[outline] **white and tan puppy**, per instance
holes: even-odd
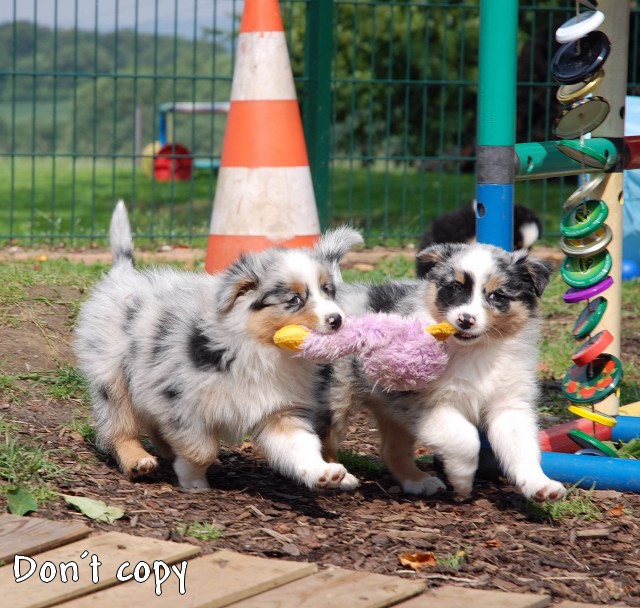
[[[463,499],[469,496],[478,464],[481,431],[486,434],[503,471],[527,498],[539,501],[552,501],[561,498],[565,491],[561,483],[548,478],[541,469],[536,411],[539,389],[536,375],[541,326],[536,302],[548,283],[550,271],[546,264],[530,257],[525,250],[512,253],[487,245],[448,244],[431,246],[417,255],[426,272],[426,281],[391,281],[378,285],[340,284],[336,300],[348,315],[359,315],[369,312],[393,312],[419,319],[427,325],[448,320],[459,332],[444,343],[450,362],[444,373],[421,391],[386,393],[369,385],[356,360],[336,363],[329,382],[325,382],[322,402],[332,410],[332,418],[323,431],[324,454],[328,460],[333,460],[351,407],[366,405],[375,415],[381,438],[381,457],[406,492],[431,494],[445,487],[439,479],[424,472],[415,465],[415,442],[427,445],[442,458],[446,475],[458,498]]]
[[[324,462],[314,422],[323,416],[317,412],[313,394],[314,379],[323,375],[324,367],[273,345],[273,333],[286,324],[302,324],[323,333],[338,330],[345,314],[335,300],[336,271],[338,263],[351,246],[362,241],[360,234],[344,227],[326,235],[314,250],[276,249],[245,256],[219,275],[165,270],[136,271],[134,267],[131,232],[124,202],[117,203],[109,230],[114,265],[82,307],[76,329],[75,346],[79,365],[89,382],[92,396],[98,446],[116,457],[123,472],[130,477],[149,473],[159,465],[157,459],[143,448],[140,437],[147,434],[162,456],[170,458],[182,488],[208,488],[206,472],[218,455],[220,440],[237,441],[250,432],[273,468],[311,488],[332,487],[352,489],[358,482],[341,464]]]

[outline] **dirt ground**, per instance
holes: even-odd
[[[153,476],[133,483],[124,478],[111,460],[102,458],[69,422],[89,416],[88,405],[80,400],[47,398],[41,386],[26,379],[10,398],[0,396],[0,414],[18,423],[23,439],[46,446],[54,460],[69,470],[55,485],[60,492],[102,500],[125,511],[125,516],[111,525],[89,521],[62,501],[52,501],[36,513],[43,518],[81,520],[92,527],[199,544],[206,553],[223,547],[248,554],[305,561],[426,580],[430,586],[451,584],[482,589],[550,593],[555,603],[564,599],[620,606],[640,606],[640,496],[612,491],[594,491],[590,499],[600,513],[594,520],[576,516],[553,521],[533,508],[505,482],[478,480],[472,500],[459,504],[449,492],[426,499],[403,495],[388,473],[376,464],[376,432],[364,411],[352,421],[345,448],[375,464],[368,469],[360,464],[354,471],[361,479],[361,487],[353,492],[313,493],[272,472],[250,441],[223,449],[219,462],[208,471],[212,491],[186,491],[179,489],[168,462]],[[19,322],[0,326],[0,356],[5,374],[21,374],[73,364],[71,337],[73,313],[83,294],[73,287],[31,286],[29,306],[21,305],[10,313]],[[181,523],[214,522],[222,529],[219,540],[203,541],[180,535]],[[436,564],[416,572],[400,564],[401,554],[432,553]],[[545,390],[559,390],[551,383]]]

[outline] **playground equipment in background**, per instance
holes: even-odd
[[[173,179],[180,180],[186,180],[191,178],[193,168],[205,170],[217,170],[220,165],[219,159],[211,157],[207,158],[194,158],[190,150],[184,145],[174,142],[174,114],[228,114],[230,102],[169,102],[160,104],[158,111],[158,140],[149,144],[142,150],[141,167],[142,172],[150,177],[154,175],[157,180],[164,181]]]
[[[601,0],[601,12],[594,1],[576,0],[576,16],[558,28],[560,47],[552,59],[551,72],[562,85],[557,96],[563,107],[554,124],[553,131],[562,141],[515,144],[515,93],[518,3],[484,0],[481,4],[479,107],[477,168],[478,240],[511,249],[513,190],[515,180],[589,174],[589,178],[564,204],[565,215],[561,225],[563,251],[568,255],[561,272],[570,289],[563,295],[566,303],[587,302],[574,327],[575,340],[587,340],[574,355],[575,364],[566,374],[562,390],[571,404],[570,410],[581,418],[545,431],[541,436],[542,453],[542,466],[546,474],[563,482],[640,492],[640,462],[600,456],[590,458],[585,454],[611,454],[610,448],[600,443],[598,437],[624,441],[640,437],[640,417],[619,416],[619,384],[623,373],[620,358],[621,307],[623,170],[640,168],[640,136],[623,136],[630,6],[627,0]],[[562,437],[565,452],[587,448],[583,455],[557,453],[558,437]],[[614,430],[624,426],[628,432],[622,438]],[[494,36],[496,23],[501,23],[501,37]],[[593,130],[593,137],[585,141],[584,136]],[[580,13],[580,3],[590,9]],[[586,97],[598,89],[598,96]]]

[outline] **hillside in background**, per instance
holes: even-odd
[[[195,40],[177,37],[136,33],[130,30],[104,34],[77,30],[54,30],[25,22],[0,25],[0,51],[12,73],[0,72],[0,150],[22,153],[134,154],[134,126],[136,107],[141,109],[143,142],[152,141],[157,133],[156,110],[160,102],[229,100],[231,60],[226,41],[210,34]],[[194,120],[179,118],[176,123],[183,142],[193,148],[211,149],[215,121],[211,115]]]

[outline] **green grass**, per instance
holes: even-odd
[[[380,460],[369,457],[356,454],[350,451],[340,451],[338,455],[339,461],[349,472],[357,476],[369,477],[372,474],[377,474],[383,472],[385,468],[384,464]]]
[[[67,426],[68,429],[72,432],[78,433],[84,440],[91,444],[95,444],[96,436],[95,428],[93,426],[90,417],[81,412],[77,412]]]
[[[57,483],[66,476],[67,470],[51,460],[51,451],[45,449],[34,441],[20,436],[20,429],[18,425],[8,421],[0,414],[0,479],[6,483],[0,484],[0,494],[15,488],[22,488],[32,494],[37,501],[41,503],[54,499],[56,495],[51,484]]]
[[[191,523],[182,522],[176,527],[177,532],[182,536],[192,537],[193,538],[204,541],[219,540],[223,534],[223,529],[213,521],[207,522],[196,521]]]
[[[532,502],[528,502],[528,507],[531,517],[536,520],[556,522],[571,519],[590,520],[599,519],[603,516],[601,509],[593,503],[592,498],[593,490],[581,490],[575,485],[569,488],[565,496],[560,500],[555,502],[540,504]]]
[[[113,205],[117,199],[123,198],[132,210],[132,220],[139,242],[156,241],[188,242],[193,245],[204,245],[209,226],[217,176],[212,171],[195,171],[192,181],[158,182],[143,174],[132,160],[122,159],[93,161],[85,157],[76,159],[45,157],[35,159],[18,157],[0,164],[0,200],[5,202],[0,209],[0,241],[10,239],[29,244],[33,241],[76,243],[104,242]],[[367,168],[339,166],[333,168],[331,175],[329,211],[332,224],[348,223],[364,231],[370,245],[385,240],[388,245],[416,240],[431,219],[472,199],[476,195],[474,174],[448,174],[414,169],[394,170],[384,166]],[[571,191],[556,180],[546,182],[538,180],[519,186],[516,199],[531,205],[541,216],[547,232],[556,232],[560,216],[561,203]],[[540,201],[548,201],[545,208]]]

